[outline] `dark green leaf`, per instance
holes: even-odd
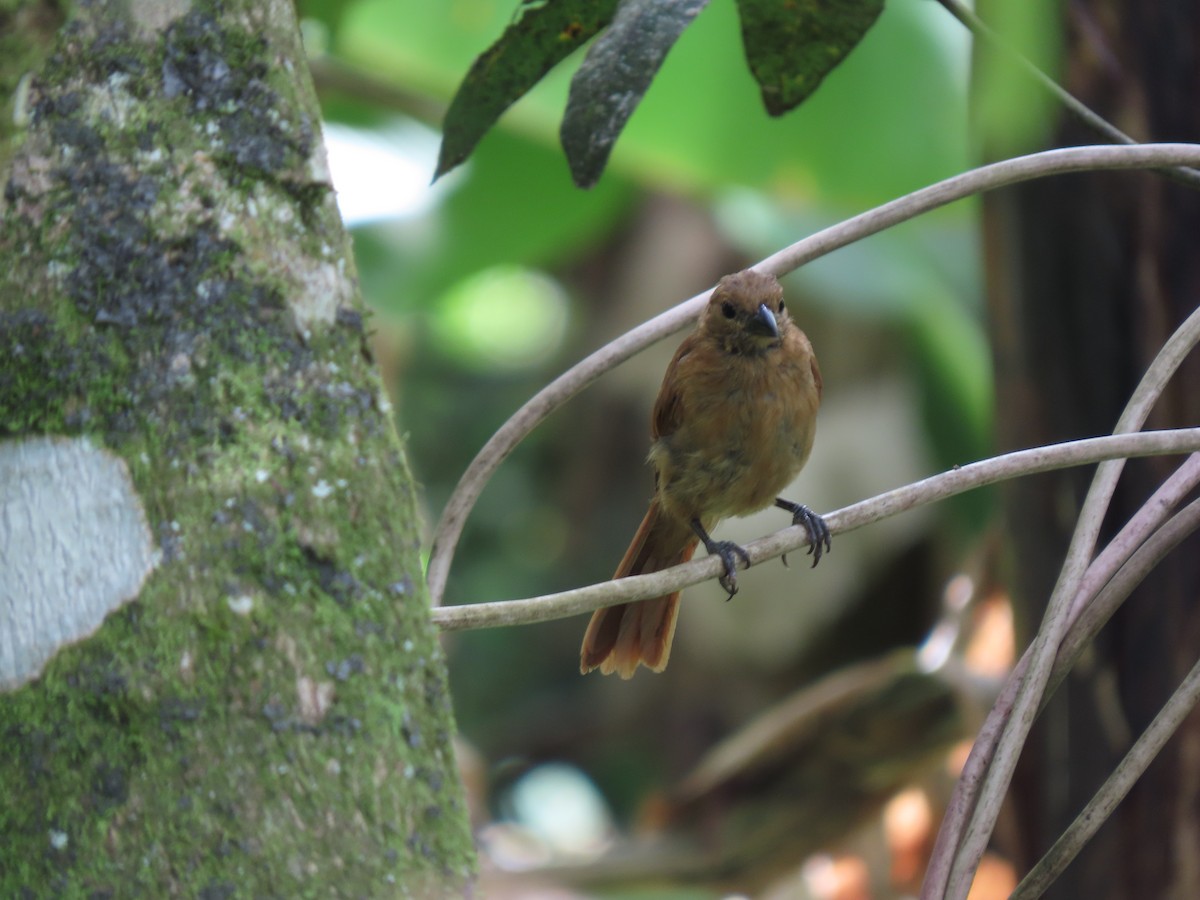
[[[882,11],[884,0],[738,0],[744,44],[750,69],[760,86],[763,100],[769,115],[777,116],[797,106],[815,90],[822,80],[853,49]]]
[[[560,134],[575,183],[584,188],[594,185],[603,170],[614,143],[660,67],[664,58],[684,29],[707,4],[708,0],[623,0],[609,27],[591,48],[572,82],[569,99]]]
[[[435,180],[464,161],[482,137],[508,107],[523,95],[560,61],[592,37],[611,20],[618,0],[522,0],[514,21],[495,44],[476,59],[459,88],[446,114]]]

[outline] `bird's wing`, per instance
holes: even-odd
[[[656,440],[671,434],[679,427],[684,415],[682,397],[678,384],[678,371],[681,360],[691,352],[695,345],[694,334],[685,339],[680,345],[667,368],[660,390],[653,408],[651,419],[651,439]]]

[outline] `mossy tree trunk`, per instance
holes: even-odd
[[[0,84],[6,104],[0,135],[0,691],[0,896],[461,896],[469,890],[474,858],[452,752],[453,722],[442,659],[429,621],[419,562],[411,477],[366,342],[353,264],[325,168],[318,116],[290,2],[130,0],[82,4],[63,20],[57,3],[20,3],[0,16]]]

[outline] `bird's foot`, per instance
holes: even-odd
[[[748,569],[751,563],[750,557],[746,550],[739,545],[731,541],[710,541],[705,546],[709,554],[719,556],[724,566],[724,572],[718,579],[719,583],[728,594],[727,601],[731,599],[738,591],[736,572],[737,568],[737,558],[741,560]]]
[[[728,593],[727,600],[731,599],[738,591],[736,574],[738,557],[742,560],[747,568],[752,564],[746,549],[731,541],[716,541],[712,539],[698,519],[692,519],[690,523],[691,527],[710,555],[718,555],[723,562],[724,572],[717,580]]]
[[[824,552],[831,550],[831,536],[830,531],[823,518],[804,505],[781,499],[776,499],[776,506],[793,513],[793,525],[801,525],[805,528],[809,538],[809,545],[808,554],[813,556],[812,566],[815,567],[820,560]],[[785,553],[783,560],[785,566],[787,565]]]

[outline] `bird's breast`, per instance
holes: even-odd
[[[768,505],[797,475],[807,459],[813,443],[818,396],[810,374],[795,366],[731,365],[709,377],[692,379],[683,398],[686,414],[677,430],[657,441],[650,454],[659,472],[659,487],[664,499],[680,516],[708,518],[750,514]]]

